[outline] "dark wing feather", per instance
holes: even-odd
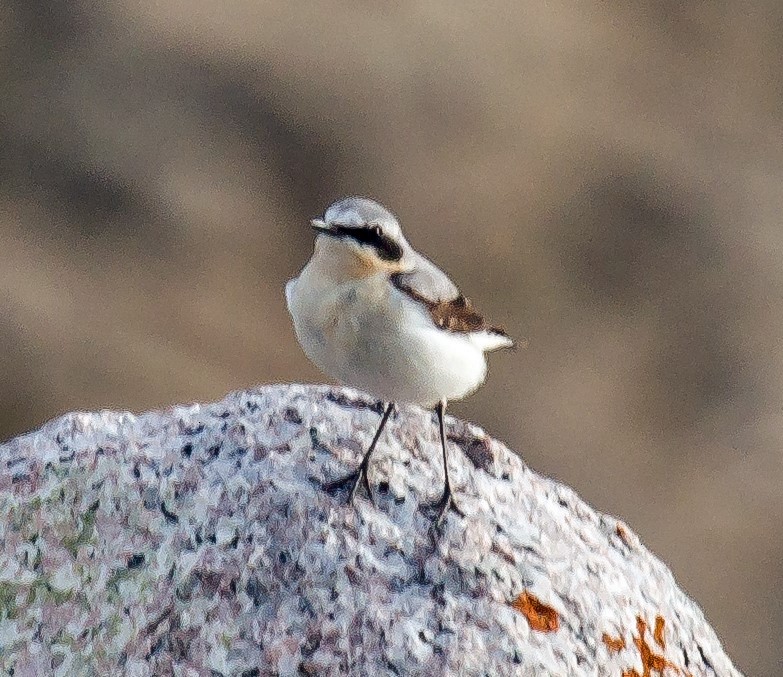
[[[509,336],[501,327],[490,325],[484,317],[472,307],[471,303],[443,273],[429,261],[423,257],[414,271],[394,274],[389,278],[395,287],[416,301],[425,306],[436,326],[450,331],[464,333],[485,331],[507,337]]]

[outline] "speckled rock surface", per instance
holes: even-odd
[[[405,406],[393,417],[375,455],[370,474],[376,504],[361,496],[354,508],[322,487],[354,469],[380,418],[376,406],[360,393],[323,387],[277,386],[230,395],[220,403],[179,407],[138,416],[111,412],[69,414],[0,447],[0,671],[16,675],[297,675],[731,675],[738,674],[696,604],[679,589],[667,568],[644,548],[626,526],[589,508],[568,488],[533,473],[514,454],[475,427],[449,419],[450,467],[463,518],[452,512],[437,535],[424,505],[437,499],[443,486],[435,420],[420,409]]]

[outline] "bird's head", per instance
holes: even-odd
[[[335,265],[342,265],[350,275],[365,275],[380,271],[398,271],[402,269],[403,258],[409,246],[403,235],[396,217],[381,205],[367,198],[359,197],[349,197],[336,202],[327,209],[322,219],[315,219],[310,222],[317,234],[316,248],[322,256],[332,258]]]

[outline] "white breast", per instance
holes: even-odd
[[[486,372],[486,362],[483,353],[492,337],[483,333],[459,334],[436,328],[424,307],[392,286],[384,274],[338,282],[323,275],[311,261],[299,277],[286,285],[286,298],[299,342],[309,359],[324,372],[341,382],[365,390],[382,400],[408,402],[430,406],[443,399],[459,399],[471,393],[483,382]]]
[[[317,278],[307,274],[306,268],[299,278],[289,281],[286,287],[286,299],[298,340],[308,358],[323,371],[334,378],[340,379],[339,373],[348,356],[344,354],[346,347],[336,334],[342,305],[339,291],[333,285],[317,284]]]

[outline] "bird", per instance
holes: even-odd
[[[322,217],[310,221],[315,233],[314,253],[299,275],[286,284],[285,293],[296,336],[306,356],[323,372],[339,382],[367,392],[380,400],[382,415],[379,426],[356,471],[336,484],[351,487],[349,500],[352,504],[361,484],[372,501],[368,472],[369,462],[385,426],[398,403],[409,403],[433,409],[437,415],[445,478],[444,489],[438,501],[431,506],[436,511],[435,523],[439,526],[450,509],[465,516],[455,502],[449,477],[444,419],[447,403],[470,395],[484,382],[487,370],[486,352],[513,347],[515,343],[501,327],[489,324],[444,272],[409,244],[396,217],[382,205],[366,197],[346,197],[331,204]]]

